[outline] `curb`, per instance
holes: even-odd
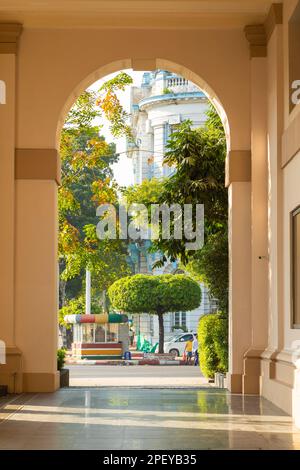
[[[153,359],[152,360],[148,359],[133,359],[131,360],[117,360],[113,361],[91,360],[79,360],[72,362],[66,362],[66,366],[71,365],[88,365],[86,366],[93,365],[105,366],[136,365],[141,365],[170,366],[180,366],[185,364],[180,361],[165,360]]]

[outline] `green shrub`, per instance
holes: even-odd
[[[215,314],[209,314],[202,317],[199,322],[198,329],[199,353],[199,361],[201,370],[205,377],[212,378],[216,372],[226,372],[228,367],[228,332],[227,319],[219,313]]]
[[[60,372],[61,369],[63,369],[65,362],[66,350],[63,348],[57,350],[57,368]]]
[[[217,372],[221,372],[225,373],[228,369],[228,321],[227,317],[220,315],[222,314],[217,314],[217,318],[215,323],[214,334],[214,341],[216,353],[218,357],[219,361],[218,368]]]

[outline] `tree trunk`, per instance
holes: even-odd
[[[73,340],[73,328],[71,329],[66,329],[66,345],[67,349],[71,349]]]
[[[164,322],[163,313],[158,312],[159,331],[159,353],[164,353]]]
[[[102,292],[102,297],[101,302],[104,314],[105,313],[107,312],[107,305],[106,292],[104,289]]]
[[[59,292],[60,296],[59,301],[59,308],[61,308],[65,306],[66,302],[66,281],[61,279],[59,279]]]

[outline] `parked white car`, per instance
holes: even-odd
[[[172,354],[175,356],[182,356],[184,352],[187,340],[193,339],[193,338],[196,333],[194,332],[190,332],[188,333],[183,333],[176,336],[172,338],[168,341],[164,343],[164,352],[167,353]]]

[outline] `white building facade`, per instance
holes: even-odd
[[[174,170],[163,163],[164,155],[167,149],[167,143],[170,135],[175,126],[186,120],[190,120],[194,128],[204,126],[208,105],[208,101],[205,95],[197,86],[180,76],[163,70],[152,72],[144,72],[141,87],[131,87],[131,105],[132,127],[135,133],[135,145],[128,144],[128,155],[133,159],[134,184],[140,184],[144,181],[153,178],[164,178],[170,175]],[[202,296],[201,304],[198,309],[188,312],[169,313],[164,316],[165,337],[170,336],[175,330],[192,331],[197,331],[198,322],[201,315],[216,310],[216,302],[210,298],[208,290],[205,285],[201,284]],[[146,251],[150,243],[149,241],[143,243],[130,245],[131,258],[135,260],[134,272],[159,274],[180,272],[177,262],[166,262],[162,268],[151,269],[153,262],[159,258],[159,254],[150,254]],[[135,318],[135,327],[146,339],[154,343],[158,340],[158,320],[155,315],[141,314]]]

